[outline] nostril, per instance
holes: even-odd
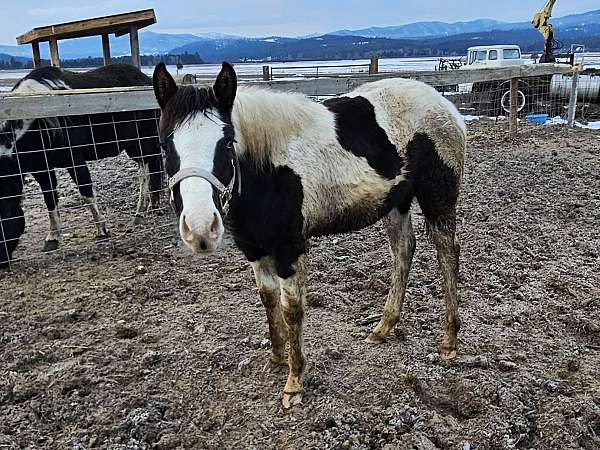
[[[200,247],[202,251],[206,251],[208,247],[207,246],[206,241],[203,239],[201,239],[200,242]]]
[[[211,225],[210,230],[212,234],[216,234],[218,233],[219,225],[218,217],[216,213],[214,213],[213,221]]]
[[[184,216],[182,216],[181,223],[181,230],[182,234],[187,235],[190,233],[190,228],[187,223],[186,217]]]

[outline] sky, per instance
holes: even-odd
[[[295,1],[257,0],[129,0],[125,1],[109,0],[0,0],[0,44],[15,45],[15,37],[35,27],[148,8],[154,8],[159,22],[148,29],[158,32],[181,33],[208,33],[213,32],[249,36],[298,36],[344,29],[355,29],[376,26],[399,25],[412,22],[433,20],[456,21],[486,18],[508,21],[527,21],[544,6],[545,0],[357,0],[299,0]],[[578,13],[600,8],[599,0],[558,0],[554,12],[555,17],[574,13]]]

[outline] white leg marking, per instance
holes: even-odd
[[[58,207],[53,210],[49,211],[50,230],[45,240],[48,241],[59,241],[60,237],[61,225],[60,214],[59,216]]]
[[[138,202],[135,215],[139,217],[143,217],[144,213],[147,211],[149,203],[149,169],[147,164],[141,163],[139,165],[138,179],[139,177],[139,195]]]
[[[97,205],[95,197],[88,197],[82,196],[83,201],[87,204],[91,212],[94,223],[97,229],[97,236],[107,236],[106,221],[104,216],[101,212]]]

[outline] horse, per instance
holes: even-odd
[[[58,195],[55,168],[66,168],[70,176],[77,186],[83,201],[90,209],[96,228],[96,240],[108,239],[106,220],[97,205],[90,174],[86,162],[116,156],[123,150],[139,165],[140,185],[139,196],[134,223],[141,223],[150,201],[153,207],[158,207],[163,175],[162,158],[158,144],[157,131],[158,111],[142,111],[26,120],[11,120],[0,123],[0,266],[7,266],[24,230],[22,203],[24,174],[30,173],[40,186],[49,215],[50,229],[46,237],[43,251],[53,251],[59,247],[61,223],[58,208]],[[139,86],[151,86],[151,79],[133,66],[122,64],[114,64],[82,73],[75,73],[53,67],[44,67],[35,69],[17,83],[11,92],[17,93],[42,93],[52,90]]]
[[[153,76],[154,91],[161,110],[159,130],[173,207],[178,214],[179,234],[185,246],[198,254],[216,252],[222,240],[225,225],[252,267],[262,303],[266,309],[271,343],[270,362],[285,365],[284,350],[288,343],[288,376],[281,399],[285,409],[301,402],[306,361],[304,354],[302,328],[306,293],[308,241],[312,237],[359,230],[383,219],[389,240],[393,263],[391,284],[381,320],[367,338],[368,343],[381,344],[399,320],[416,243],[409,210],[415,197],[425,217],[428,234],[435,245],[443,278],[445,310],[441,356],[445,361],[457,357],[457,335],[460,326],[457,285],[460,247],[456,234],[456,209],[461,184],[466,143],[466,126],[456,108],[433,88],[413,80],[389,79],[366,84],[350,93],[319,103],[299,94],[274,92],[252,87],[238,89],[236,73],[232,66],[225,62],[212,87],[177,86],[163,64],[156,66]]]

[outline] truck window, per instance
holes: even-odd
[[[498,58],[498,51],[496,50],[490,50],[489,55],[489,60],[497,60]]]
[[[476,54],[476,60],[479,61],[485,61],[487,58],[487,51],[477,51]]]
[[[473,64],[474,60],[475,53],[474,51],[470,51],[469,54],[468,64],[470,65]]]
[[[504,49],[503,52],[503,59],[520,59],[521,55],[520,56],[520,51],[517,49]]]

